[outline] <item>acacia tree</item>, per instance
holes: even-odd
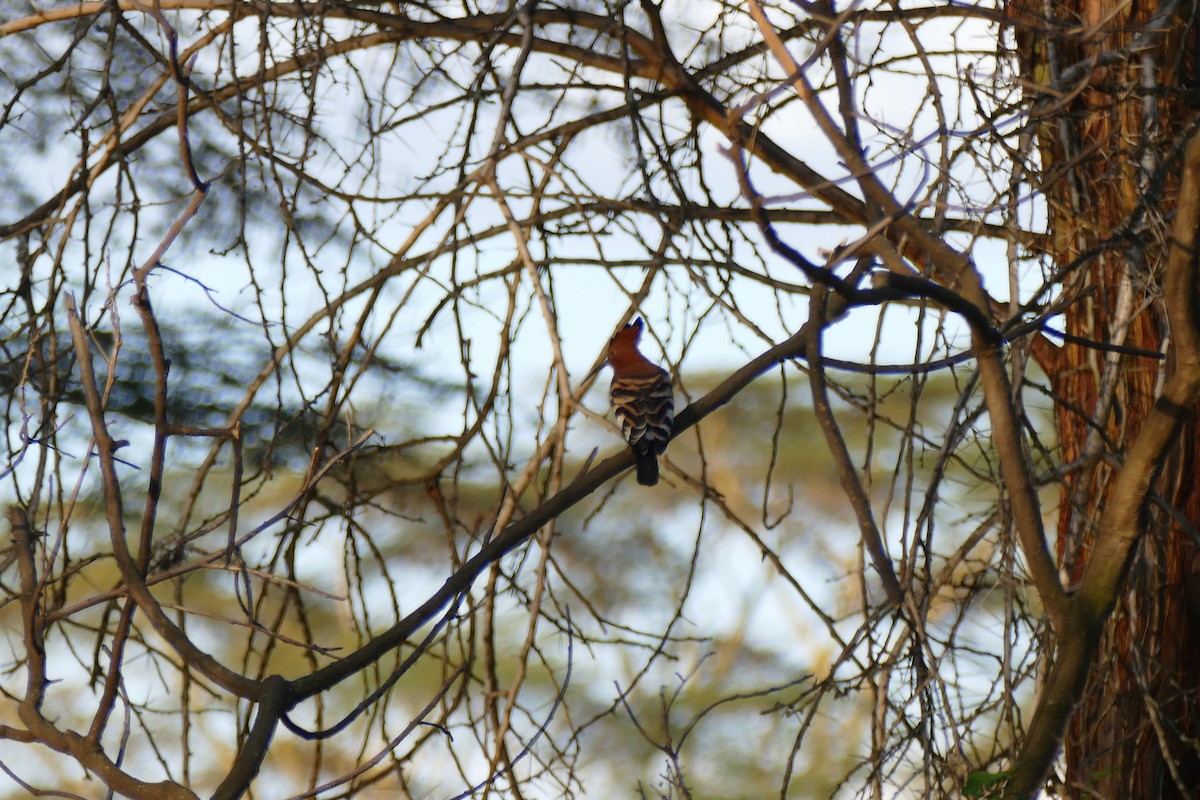
[[[1183,496],[1153,487],[1200,392],[1200,332],[1193,311],[1200,147],[1184,102],[1170,132],[1150,105],[1140,119],[1139,165],[1113,195],[1087,192],[1129,137],[1079,134],[1079,103],[1155,96],[1172,63],[1144,59],[1165,26],[1072,49],[1076,31],[1039,7],[715,3],[504,6],[119,0],[46,10],[8,1],[0,31],[6,93],[0,125],[12,198],[0,226],[12,275],[4,306],[9,551],[0,580],[7,595],[2,768],[23,789],[143,797],[352,796],[376,790],[424,796],[642,794],[1032,796],[1045,785],[1069,795],[1101,787],[1087,767],[1058,770],[1062,740],[1099,655],[1108,621],[1151,527],[1187,542]],[[679,412],[661,486],[649,492],[624,479],[633,458],[611,434],[602,391],[589,394],[609,333],[639,312],[677,380]],[[1144,753],[1147,730],[1172,766],[1187,738],[1185,695],[1165,696],[1170,678],[1132,684],[1150,722],[1126,732]],[[1111,721],[1103,698],[1079,716],[1077,744]],[[731,613],[728,597],[764,597],[773,601],[763,614]],[[858,717],[838,749],[820,730]],[[1125,21],[1100,14],[1089,30],[1098,37]],[[824,445],[817,459],[798,420],[814,425]],[[1050,404],[1060,437],[1038,424]]]

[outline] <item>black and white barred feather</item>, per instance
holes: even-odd
[[[610,395],[615,414],[624,437],[631,447],[636,457],[638,483],[653,487],[658,481],[657,456],[664,452],[671,435],[674,408],[673,391],[669,375],[665,370],[655,367],[655,372],[642,375],[615,376],[611,383]]]

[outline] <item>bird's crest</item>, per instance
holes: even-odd
[[[643,320],[639,317],[616,333],[609,342],[607,353],[607,361],[616,376],[625,376],[655,374],[659,368],[641,354],[637,346],[643,329]]]
[[[632,322],[626,325],[610,339],[609,348],[610,354],[615,348],[619,351],[629,348],[636,348],[643,330],[643,319],[639,317]]]

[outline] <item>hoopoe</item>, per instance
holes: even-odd
[[[638,484],[649,486],[657,485],[659,478],[657,455],[664,452],[670,437],[673,420],[673,391],[669,374],[643,356],[637,347],[643,328],[643,320],[638,318],[613,336],[608,345],[607,360],[614,374],[610,390],[610,398],[623,435],[635,454]]]

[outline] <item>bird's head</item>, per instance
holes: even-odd
[[[615,376],[640,376],[656,374],[660,369],[641,354],[638,348],[638,343],[643,330],[643,320],[640,317],[617,332],[610,340],[607,351],[607,363],[613,370]]]
[[[644,325],[642,318],[637,318],[612,336],[606,349],[605,360],[597,364],[583,380],[591,380],[606,366],[611,366],[616,373],[641,374],[658,369],[642,355],[637,347]]]
[[[643,330],[643,321],[640,317],[626,325],[611,338],[608,347],[608,358],[611,362],[614,356],[619,356],[624,353],[635,351]]]

